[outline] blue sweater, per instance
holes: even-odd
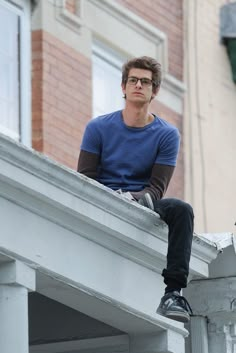
[[[100,155],[100,162],[97,181],[109,187],[114,190],[121,189],[127,191],[140,191],[149,185],[152,168],[154,164],[161,164],[175,166],[177,158],[180,138],[178,129],[169,123],[155,115],[154,121],[148,125],[140,128],[129,127],[123,122],[122,111],[117,111],[112,113],[98,117],[90,121],[87,126],[82,140],[81,150],[82,150]]]

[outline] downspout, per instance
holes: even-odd
[[[231,66],[232,71],[232,75],[234,83],[236,84],[236,2],[231,2],[224,5],[220,8],[220,37],[221,43],[225,45],[227,50],[228,55]]]
[[[207,318],[199,315],[200,316],[192,316],[190,322],[191,342],[191,353],[209,353],[208,344],[208,335],[207,322]]]

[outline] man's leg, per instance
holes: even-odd
[[[157,312],[165,316],[179,321],[186,322],[189,320],[189,312],[191,310],[185,298],[183,298],[180,294],[181,289],[187,287],[187,280],[189,272],[189,263],[190,259],[193,233],[193,221],[194,217],[192,208],[189,204],[177,199],[164,199],[162,200],[154,201],[154,209],[167,224],[169,229],[168,236],[167,268],[164,269],[162,274],[166,285],[165,294],[157,310]]]
[[[194,217],[192,207],[186,203],[180,200],[171,198],[170,199],[154,200],[152,199],[150,194],[146,193],[139,201],[140,204],[151,209],[156,211],[167,224],[169,228],[168,239],[167,268],[163,270],[162,276],[163,275],[166,286],[165,293],[157,310],[158,313],[167,317],[183,322],[189,321],[190,317],[191,309],[188,303],[184,297],[180,296],[181,289],[187,287],[187,279],[189,272],[189,264],[191,252],[193,229],[193,221]]]
[[[167,224],[169,229],[168,238],[167,267],[163,272],[164,281],[167,285],[167,290],[172,288],[177,289],[185,288],[187,285],[187,279],[189,272],[189,264],[191,251],[193,232],[193,211],[190,205],[178,199],[162,199],[164,200],[154,201],[154,209]]]

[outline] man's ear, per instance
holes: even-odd
[[[160,87],[159,85],[158,87],[154,88],[156,89],[153,89],[152,95],[152,99],[156,97],[155,96],[158,94]]]
[[[121,83],[121,86],[123,94],[125,94],[125,84],[123,83]]]

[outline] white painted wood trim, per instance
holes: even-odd
[[[15,285],[22,286],[26,288],[31,291],[35,291],[36,283],[35,270],[21,262],[17,260],[15,261],[8,262],[6,263],[0,264],[0,285],[4,284],[7,285]]]
[[[93,225],[97,227],[96,232],[100,232],[100,237],[95,239],[102,245],[134,260],[155,271],[159,268],[163,268],[166,260],[167,245],[167,225],[161,221],[158,215],[150,210],[142,207],[134,201],[130,201],[106,187],[70,169],[55,162],[35,151],[31,150],[2,135],[0,139],[0,158],[2,165],[1,177],[10,182],[11,186],[6,185],[0,192],[10,198],[10,188],[14,185],[18,185],[12,197],[16,199],[16,193],[24,206],[45,217],[53,219],[59,224],[65,222],[65,217],[69,217],[66,222],[68,228],[74,212],[79,212],[81,217],[90,218]],[[214,244],[194,236],[192,255],[190,266],[190,272],[199,276],[208,276],[208,264],[219,254]],[[65,192],[80,199],[77,210],[74,204],[70,204],[70,199],[65,197]],[[56,210],[60,209],[61,217],[57,221],[50,205],[53,201]],[[44,186],[45,182],[52,186],[52,198],[49,200]],[[97,215],[87,214],[86,204],[97,209]],[[94,241],[93,234],[90,229],[84,236]],[[25,186],[25,173],[32,176]],[[126,235],[119,232],[121,225],[126,229]],[[133,234],[133,227],[140,230]],[[141,235],[146,232],[146,239]],[[16,174],[16,169],[22,172]],[[51,211],[46,207],[47,203]],[[37,190],[35,187],[37,179]]]
[[[113,275],[108,266],[114,266],[118,269],[129,271],[129,276],[142,276],[149,279],[151,293],[158,292],[156,296],[161,296],[162,280],[160,273],[166,261],[167,241],[167,227],[159,218],[157,214],[133,202],[127,200],[100,184],[85,177],[10,139],[3,136],[0,139],[0,190],[2,213],[6,215],[2,224],[4,230],[1,236],[1,244],[0,253],[7,257],[24,262],[37,271],[37,291],[82,312],[86,309],[85,313],[126,332],[157,332],[168,329],[185,336],[186,332],[182,326],[155,313],[155,299],[152,294],[152,301],[144,306],[142,296],[126,295],[132,291],[127,281],[121,291],[114,291],[111,285]],[[206,277],[208,273],[208,263],[217,256],[218,252],[214,245],[202,241],[197,244],[197,257],[194,243],[190,267],[191,276]],[[99,274],[91,267],[88,277],[84,271],[77,271],[78,266],[87,267],[87,250],[90,255],[96,254],[96,263],[104,269]],[[9,230],[8,219],[9,212],[14,213],[18,228],[12,225]],[[71,258],[69,264],[67,258],[60,258],[64,251],[69,245]],[[20,243],[12,241],[16,231],[19,231]],[[51,250],[58,239],[57,250],[54,257]],[[105,285],[97,278],[104,275]],[[140,291],[142,284],[137,282],[136,289]],[[27,216],[27,232],[23,229]],[[77,248],[83,253],[77,257]],[[45,281],[47,277],[51,278],[47,285]],[[30,240],[34,249],[28,245]],[[40,286],[40,274],[43,279]]]
[[[191,319],[190,323],[191,337],[191,352],[194,353],[208,353],[208,335],[207,322],[207,318],[202,316],[193,316]]]
[[[160,244],[160,250],[163,254],[162,261],[165,261],[165,254],[167,247],[167,226],[159,218],[157,214],[148,209],[144,208],[135,202],[128,200],[104,186],[74,171],[51,160],[38,152],[28,149],[20,144],[14,142],[3,135],[0,139],[0,159],[4,160],[33,175],[38,179],[43,180],[56,187],[71,194],[76,195],[83,201],[95,206],[102,211],[124,222],[129,226],[129,224],[139,228],[151,235],[154,242]],[[214,244],[208,241],[195,237],[192,254],[209,263],[217,256],[218,252]],[[32,178],[32,185],[27,184],[28,194],[35,197],[37,193],[35,189],[34,181]],[[135,237],[130,233],[129,236],[124,238],[126,245],[130,244],[134,245],[134,241]],[[150,256],[157,257],[151,247],[146,247],[143,242],[142,247]],[[108,220],[107,226],[110,226],[109,233],[112,232],[113,224]],[[116,239],[120,239],[114,228],[113,233]],[[14,173],[7,176],[14,181]],[[147,258],[142,260],[148,265]],[[116,241],[113,245],[115,250],[117,244]],[[21,181],[24,185],[24,176]],[[149,266],[153,267],[150,260]],[[16,183],[21,180],[15,180]],[[63,199],[59,202],[63,203]],[[43,195],[40,195],[41,200]]]
[[[119,22],[124,24],[128,28],[132,28],[138,34],[142,36],[151,43],[155,43],[156,49],[155,57],[162,64],[163,80],[160,92],[157,98],[160,102],[179,114],[183,114],[183,95],[187,87],[180,81],[168,73],[168,39],[165,33],[162,32],[152,25],[126,8],[113,1],[105,0],[90,0],[90,2],[99,9],[101,9],[106,12],[110,16],[119,20]],[[97,28],[96,22],[94,22],[88,26],[93,34],[96,36]],[[131,57],[135,55],[130,48],[120,48],[121,50],[125,50],[129,55]],[[102,33],[105,38],[107,33]]]
[[[100,338],[86,339],[74,341],[63,342],[47,344],[36,345],[30,347],[30,353],[65,353],[72,352],[85,353],[83,352],[90,353],[117,352],[124,353],[129,353],[129,339],[128,335],[118,335],[120,336],[102,337]]]
[[[126,8],[120,5],[114,1],[106,0],[90,0],[95,6],[102,9],[110,15],[115,18],[116,18],[126,26],[134,29],[136,33],[140,33],[150,41],[156,44],[157,48],[157,53],[159,53],[159,59],[162,65],[163,71],[166,72],[168,71],[168,64],[167,37],[164,33],[141,18]]]
[[[18,140],[20,139],[22,143],[31,148],[32,143],[31,141],[32,137],[31,128],[31,2],[28,0],[20,0],[4,1],[0,0],[0,4],[2,4],[19,15],[20,19],[20,85],[20,94],[19,98],[20,102],[19,116],[20,122],[20,136],[16,134],[11,132],[7,129],[1,129],[2,132],[15,139]]]
[[[55,10],[55,15],[56,19],[71,30],[80,34],[81,32],[83,7],[83,1],[85,0],[80,0],[80,6],[81,12],[79,13],[74,14],[67,10],[65,0],[61,0],[61,2],[55,3],[54,2]]]

